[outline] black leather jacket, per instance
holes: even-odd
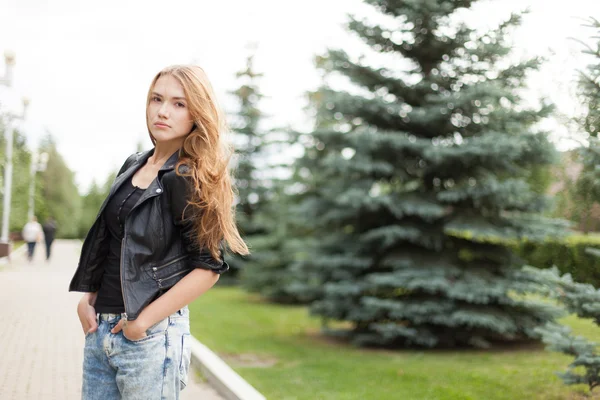
[[[174,169],[179,157],[179,152],[175,152],[160,169],[157,177],[145,191],[133,208],[124,223],[124,234],[121,251],[121,283],[127,320],[135,320],[147,305],[165,292],[195,268],[208,269],[220,274],[228,270],[228,264],[222,260],[215,260],[208,250],[198,248],[190,234],[193,228],[192,222],[181,217],[187,202],[189,185],[187,179],[176,174]],[[69,287],[69,291],[95,292],[99,289],[103,272],[102,264],[107,254],[109,235],[103,213],[108,202],[118,188],[138,170],[153,153],[153,149],[147,152],[134,154],[128,158],[118,174],[108,196],[101,207],[95,222],[89,231],[83,245],[78,266]],[[185,167],[180,165],[180,173]]]

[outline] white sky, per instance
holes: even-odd
[[[195,62],[206,70],[225,108],[232,108],[226,92],[237,87],[234,73],[244,67],[248,42],[257,42],[256,69],[264,74],[261,89],[268,97],[262,104],[263,111],[270,115],[272,124],[300,126],[307,118],[303,113],[305,91],[313,88],[320,82],[312,60],[327,47],[352,47],[356,39],[342,29],[347,13],[362,9],[360,0],[306,0],[299,2],[268,0],[175,0],[171,1],[143,0],[89,2],[73,0],[0,0],[0,54],[9,49],[16,53],[15,81],[12,90],[0,85],[0,101],[25,95],[31,99],[28,120],[22,126],[33,148],[47,128],[56,138],[60,151],[73,171],[83,193],[94,178],[101,183],[111,170],[118,167],[141,141],[146,149],[150,147],[144,120],[145,95],[152,77],[166,65]],[[532,10],[514,37],[516,53],[525,56],[550,55],[549,63],[530,82],[532,96],[544,95],[551,98],[563,113],[572,114],[576,108],[572,95],[572,81],[575,69],[584,65],[579,46],[568,37],[588,38],[592,32],[581,27],[579,18],[600,17],[600,0],[496,0],[481,2],[475,9],[478,24],[493,24],[500,18],[529,5]],[[554,124],[561,146],[565,146],[566,130]],[[5,68],[0,60],[0,76]]]

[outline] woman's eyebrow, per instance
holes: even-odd
[[[184,100],[185,102],[186,98],[184,97],[172,97],[173,100]],[[162,94],[155,92],[151,93],[155,96],[161,97],[162,99],[163,95]]]

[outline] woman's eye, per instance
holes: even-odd
[[[152,96],[152,101],[159,102],[161,99],[159,97],[155,96],[153,98]]]
[[[180,102],[179,102],[175,104],[177,105],[175,106],[180,107],[185,107],[185,104]]]

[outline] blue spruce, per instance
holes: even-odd
[[[548,200],[530,188],[527,182],[533,169],[552,163],[556,153],[545,132],[534,129],[536,123],[551,113],[552,106],[544,103],[536,108],[524,106],[520,97],[527,74],[540,66],[540,58],[514,64],[507,61],[511,46],[507,34],[522,21],[520,15],[513,15],[494,30],[479,33],[460,20],[476,0],[364,0],[380,14],[377,23],[351,17],[348,28],[366,43],[366,57],[358,57],[340,49],[331,49],[317,61],[328,82],[312,95],[318,124],[296,167],[304,171],[302,202],[296,207],[314,238],[304,257],[292,271],[298,279],[294,290],[315,299],[310,310],[323,318],[325,332],[351,340],[356,345],[445,347],[452,346],[486,347],[497,341],[515,341],[539,337],[534,329],[553,319],[556,311],[547,304],[522,295],[537,290],[537,285],[518,270],[521,264],[505,244],[524,237],[534,241],[562,233],[563,225],[539,216]]]

